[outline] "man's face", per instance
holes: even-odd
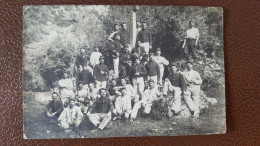
[[[85,49],[80,49],[80,51],[83,55],[85,53]]]
[[[113,79],[111,84],[114,86],[116,86],[116,84],[117,84],[115,80],[114,81]]]
[[[100,93],[101,97],[106,97],[106,90],[101,90]]]
[[[152,88],[154,87],[154,82],[149,82],[149,87]]]
[[[71,100],[70,103],[70,108],[73,108],[75,105],[75,101]]]
[[[187,69],[190,70],[194,67],[193,66],[191,63],[187,63]]]
[[[79,86],[80,91],[83,87],[84,86],[83,83],[80,83]]]
[[[123,30],[126,30],[127,29],[127,25],[125,24],[122,25]]]
[[[157,51],[157,53],[156,51],[157,55],[161,55],[161,51]]]
[[[138,47],[142,46],[141,45],[141,41],[138,41],[137,44]]]
[[[86,72],[87,69],[87,66],[85,65],[84,64],[83,68]]]
[[[121,84],[124,85],[126,84],[126,80],[125,79],[121,79]]]
[[[136,22],[137,27],[140,27],[141,25],[141,23],[140,22]]]
[[[102,59],[101,58],[100,63],[104,63],[104,59]]]
[[[176,66],[171,66],[171,69],[172,73],[176,73],[177,71],[177,70]]]
[[[52,94],[52,99],[55,101],[59,100],[58,99],[58,95],[56,94]]]
[[[94,89],[94,84],[90,83],[92,84],[89,84],[89,87],[91,90]]]
[[[115,29],[117,32],[120,28],[119,25],[115,25]]]
[[[146,29],[147,28],[147,24],[145,23],[143,23],[143,29]]]
[[[137,63],[135,64],[140,64],[140,60],[138,59],[137,58],[135,62]]]
[[[68,73],[64,73],[63,75],[66,80],[68,77]]]
[[[195,23],[191,21],[189,24],[191,28],[195,26],[194,25]]]
[[[123,96],[126,95],[126,89],[123,89],[121,92]]]
[[[154,61],[154,56],[152,55],[150,55],[147,60],[150,61]]]

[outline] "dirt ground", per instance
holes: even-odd
[[[29,139],[49,139],[68,138],[91,137],[117,137],[140,136],[159,136],[182,135],[186,135],[205,134],[214,133],[216,134],[221,133],[225,133],[225,125],[226,120],[225,111],[225,88],[219,88],[211,91],[207,91],[206,94],[209,98],[210,97],[217,99],[218,103],[214,105],[211,105],[206,109],[202,111],[200,117],[197,119],[189,118],[176,118],[170,119],[166,117],[158,121],[154,120],[149,117],[140,117],[133,122],[115,121],[110,122],[110,123],[104,131],[91,132],[94,128],[87,118],[82,122],[80,129],[80,133],[72,132],[67,133],[57,125],[57,123],[52,122],[44,116],[44,109],[50,99],[51,93],[49,92],[24,92],[24,136]],[[173,125],[173,120],[175,122]]]

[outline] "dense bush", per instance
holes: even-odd
[[[113,24],[126,22],[130,28],[131,15],[132,7],[126,6],[40,6],[30,7],[24,9],[24,75],[24,90],[47,90],[53,86],[53,82],[58,80],[61,71],[68,70],[71,76],[75,76],[75,61],[80,48],[88,46],[87,52],[89,55],[96,46],[100,47],[102,52],[106,57],[106,52],[109,48],[109,44],[106,38],[113,30]],[[143,6],[137,13],[137,20],[142,21],[147,21],[150,31],[153,32],[153,48],[158,47],[162,47],[162,55],[171,61],[182,60],[184,57],[182,46],[185,31],[189,28],[188,23],[191,19],[196,21],[196,26],[199,30],[201,35],[199,43],[197,60],[194,67],[201,73],[204,82],[203,89],[212,88],[225,84],[220,80],[224,75],[222,22],[223,23],[222,12],[221,8],[190,7],[165,7]]]

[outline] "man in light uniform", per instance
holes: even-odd
[[[75,96],[73,90],[73,84],[72,80],[68,78],[69,76],[67,72],[64,72],[63,77],[63,79],[60,79],[58,83],[60,91],[58,92],[60,92],[61,100],[63,103],[64,105],[65,101],[66,101],[70,98],[74,98]]]
[[[149,80],[149,89],[147,89],[145,90],[141,100],[139,102],[135,103],[135,104],[132,110],[131,117],[132,120],[136,119],[138,111],[141,107],[144,107],[144,112],[145,114],[149,114],[151,110],[152,105],[154,101],[159,100],[159,98],[162,94],[159,91],[157,85],[156,87],[153,80]]]
[[[59,123],[60,121],[60,126],[65,129],[66,129],[66,132],[68,132],[75,128],[75,130],[79,130],[78,129],[83,119],[83,115],[84,116],[82,112],[81,111],[80,107],[76,106],[75,105],[75,99],[70,99],[69,103],[69,107],[65,108],[58,119]]]
[[[131,97],[131,100],[135,103],[139,101],[139,96],[131,84],[127,84],[126,79],[127,78],[122,78],[120,79],[121,87],[122,87],[126,89],[126,94]]]
[[[99,60],[100,56],[101,56],[103,55],[99,52],[99,48],[95,48],[95,51],[91,53],[90,59],[90,63],[92,66],[94,68],[96,64],[99,64]]]
[[[178,115],[180,113],[181,103],[181,93],[182,95],[181,84],[180,75],[177,71],[177,67],[176,64],[172,63],[170,65],[170,69],[171,73],[165,80],[164,86],[163,89],[163,94],[166,96],[169,90],[172,94],[173,92],[173,97],[170,97],[172,102],[168,104],[170,104],[170,108],[168,112],[168,116],[171,117],[173,114]]]
[[[121,96],[118,96],[116,99],[115,103],[115,107],[113,111],[113,114],[116,116],[112,119],[115,120],[122,117],[124,114],[124,118],[127,119],[128,119],[131,113],[131,98],[128,94],[127,96],[127,91],[125,87],[121,88]]]
[[[162,49],[158,48],[156,50],[156,56],[154,56],[154,60],[157,64],[158,62],[158,64],[160,68],[160,79],[159,82],[161,86],[162,84],[162,78],[164,75],[164,66],[165,66],[169,65],[169,61],[165,59],[165,58],[161,56],[161,50]]]
[[[193,26],[195,26],[195,22],[194,21],[190,21],[189,23],[190,27],[191,28],[186,31],[185,36],[184,42],[182,48],[184,48],[185,55],[186,53],[187,55],[187,59],[191,59],[192,56],[194,60],[195,55],[196,47],[198,45],[199,35],[200,37],[199,32],[199,30],[198,29]]]
[[[200,87],[202,83],[202,80],[198,72],[194,70],[193,69],[193,64],[192,62],[188,62],[186,63],[188,71],[183,73],[183,75],[187,85],[187,89],[185,90],[184,91],[184,98],[185,102],[190,110],[193,116],[193,117],[198,118],[199,116],[200,111],[199,107],[200,103]]]

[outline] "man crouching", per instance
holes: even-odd
[[[113,105],[110,99],[109,100],[109,95],[106,91],[106,89],[102,88],[98,90],[101,97],[96,100],[93,104],[93,106],[92,106],[87,114],[88,117],[92,124],[93,122],[94,126],[98,128],[98,130],[102,130],[107,126],[111,119],[111,113],[113,109]]]
[[[65,129],[66,132],[71,132],[69,131],[73,130],[77,131],[83,119],[83,113],[81,111],[80,107],[76,106],[75,105],[75,99],[70,99],[69,102],[69,107],[65,108],[58,119],[59,123],[60,121],[60,126]]]

